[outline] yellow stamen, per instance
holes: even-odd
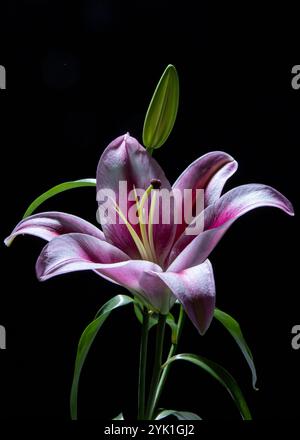
[[[138,215],[141,234],[142,236],[142,240],[149,260],[154,260],[154,255],[152,254],[151,247],[150,247],[147,235],[145,219],[144,212],[144,207],[147,200],[153,188],[151,184],[146,190],[143,195],[140,202],[141,203],[137,202],[137,209]]]
[[[141,256],[143,260],[148,260],[148,258],[146,250],[142,242],[133,228],[126,218],[125,216],[119,207],[113,199],[111,198],[114,204],[114,208],[124,222],[131,236],[134,241]]]
[[[154,262],[156,262],[156,255],[153,237],[153,224],[155,207],[157,198],[157,193],[155,189],[153,192],[152,190],[152,197],[151,202],[149,215],[148,230],[149,245],[150,245],[151,252],[154,257]]]
[[[149,257],[150,255],[152,257],[150,247],[149,247],[145,229],[143,214],[142,209],[141,211],[141,206],[139,202],[135,186],[133,185],[134,196],[135,200],[136,206],[139,222],[140,232],[141,232],[143,244],[145,248],[146,253],[150,253]],[[147,258],[151,260],[152,258]],[[142,204],[142,200],[141,198],[141,202]],[[144,205],[145,201],[143,204]]]

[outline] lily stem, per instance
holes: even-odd
[[[138,394],[138,420],[143,420],[145,417],[145,390],[146,376],[147,354],[148,340],[149,320],[149,316],[148,311],[144,306],[143,311],[143,316],[142,331],[140,349],[139,371]]]
[[[180,310],[177,327],[178,328],[177,333],[176,343],[172,344],[169,352],[167,360],[168,360],[173,356],[175,355],[182,330],[184,322],[185,314],[184,310],[182,306],[180,306]],[[163,370],[153,398],[153,408],[156,408],[156,406],[159,400],[168,375],[171,364],[168,364]]]
[[[147,420],[152,420],[153,414],[155,410],[155,406],[156,398],[155,400],[156,390],[160,380],[161,374],[162,358],[164,341],[164,337],[166,320],[166,316],[160,314],[158,320],[156,338],[156,346],[154,363],[153,372],[151,383],[147,409]]]

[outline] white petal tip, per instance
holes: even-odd
[[[7,247],[11,247],[10,246],[12,243],[14,239],[14,237],[12,236],[7,237],[4,241],[4,243]]]

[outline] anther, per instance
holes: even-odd
[[[161,185],[161,181],[158,179],[153,179],[151,180],[151,184],[153,188],[154,189],[160,189]]]

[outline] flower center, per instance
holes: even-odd
[[[160,180],[156,179],[152,179],[150,186],[146,190],[143,195],[139,202],[135,191],[135,200],[136,204],[140,230],[141,236],[141,241],[145,252],[140,256],[144,259],[157,263],[158,261],[155,249],[153,235],[153,225],[154,215],[157,198],[157,190],[159,190],[161,186]],[[145,205],[149,197],[151,193],[151,200],[149,213],[148,218],[148,226],[145,216]]]
[[[158,263],[158,259],[156,254],[153,235],[153,223],[156,203],[157,201],[157,190],[159,190],[161,186],[160,180],[152,178],[151,183],[144,193],[140,200],[138,198],[135,187],[133,188],[135,199],[135,204],[137,211],[138,221],[140,232],[140,237],[136,232],[123,213],[118,205],[115,203],[115,209],[124,222],[139,252],[142,259]],[[149,198],[151,193],[151,200],[148,218],[148,223],[145,213],[145,205]]]

